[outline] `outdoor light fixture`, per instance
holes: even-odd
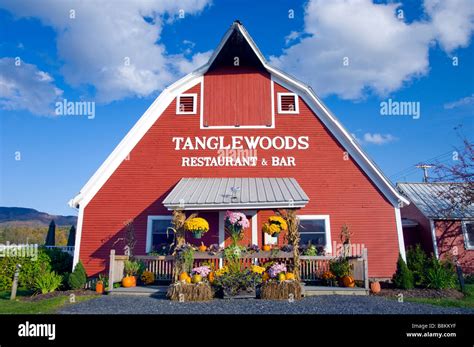
[[[241,188],[236,186],[234,186],[230,188],[232,192],[232,197],[233,201],[235,199],[237,199],[237,195],[236,197],[237,192],[241,190]]]

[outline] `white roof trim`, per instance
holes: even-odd
[[[138,121],[84,186],[78,195],[68,202],[73,207],[80,205],[84,208],[100,189],[156,121],[177,95],[202,82],[203,76],[216,58],[234,29],[238,29],[245,38],[263,65],[271,75],[273,80],[289,89],[294,88],[300,91],[300,95],[318,117],[335,136],[363,170],[371,179],[390,202],[397,207],[408,205],[409,201],[398,192],[380,170],[370,159],[355,140],[316,95],[310,87],[302,83],[293,77],[269,65],[260,51],[244,27],[238,22],[234,22],[226,33],[209,60],[206,64],[164,89]]]

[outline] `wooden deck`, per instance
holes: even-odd
[[[303,285],[303,295],[306,296],[331,295],[368,295],[369,291],[364,288],[357,287],[353,288],[339,287],[315,286],[309,286]],[[167,290],[168,286],[153,285],[155,286],[140,286],[128,288],[120,287],[115,289],[107,294],[112,295],[120,295],[143,296],[165,297]]]

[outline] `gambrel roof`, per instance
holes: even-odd
[[[244,39],[256,56],[261,64],[270,74],[273,81],[298,94],[307,104],[321,121],[382,193],[396,208],[410,203],[403,195],[399,193],[381,171],[370,159],[353,137],[341,124],[317,96],[311,88],[289,75],[269,65],[260,51],[244,27],[239,21],[235,21],[226,33],[215,51],[207,63],[193,72],[187,75],[168,87],[159,95],[148,109],[89,180],[81,190],[79,194],[69,202],[70,206],[84,208],[100,189],[161,115],[164,111],[177,96],[203,80],[203,76],[219,58],[222,50],[231,37],[236,34]]]

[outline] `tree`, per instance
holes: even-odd
[[[399,255],[397,263],[397,268],[396,272],[393,277],[393,282],[397,288],[406,289],[412,289],[414,286],[414,278],[413,274],[411,270],[409,270],[407,265],[401,256],[402,255]]]
[[[86,283],[87,279],[87,275],[85,270],[81,261],[79,261],[76,265],[73,272],[69,275],[68,279],[68,283],[71,289],[77,290],[78,289],[83,289]]]
[[[56,226],[54,221],[53,219],[50,223],[47,234],[45,242],[46,247],[47,246],[55,246],[55,240]]]
[[[67,246],[75,246],[76,229],[74,225],[70,227],[68,239],[67,243]]]

